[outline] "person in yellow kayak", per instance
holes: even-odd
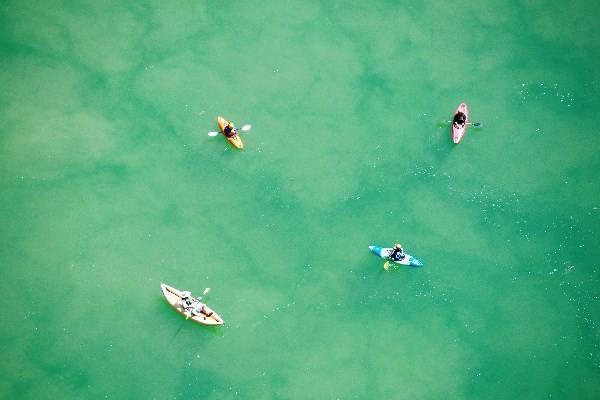
[[[388,257],[388,262],[387,260],[384,264],[384,269],[388,270],[390,265],[390,261],[392,262],[401,261],[405,258],[405,254],[402,246],[398,243],[396,243],[393,248],[392,251]]]
[[[466,122],[466,116],[463,112],[459,111],[455,114],[455,115],[453,119],[453,124],[457,129],[463,128]]]
[[[225,126],[223,130],[226,137],[232,137],[236,135],[237,135],[237,131],[233,124],[230,122]]]

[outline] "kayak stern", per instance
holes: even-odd
[[[412,256],[409,256],[409,265],[415,267],[422,267],[424,264],[419,260]]]

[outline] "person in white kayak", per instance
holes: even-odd
[[[191,292],[187,291],[183,291],[181,294],[181,304],[185,312],[189,313],[191,315],[200,316],[204,310],[204,312],[209,318],[214,312],[206,312],[205,308],[205,304],[201,302],[202,298],[203,297],[199,297],[194,300],[191,296]]]
[[[208,317],[212,316],[213,312],[212,311],[208,312],[209,311],[205,309],[205,304],[200,301],[199,301],[194,304],[194,305],[191,311],[192,314],[196,316],[201,316],[203,312]]]
[[[181,294],[181,306],[183,307],[184,311],[190,311],[193,307],[195,302],[194,301],[191,296],[191,292],[189,291],[182,291]]]

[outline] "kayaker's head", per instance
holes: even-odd
[[[401,244],[397,243],[396,243],[394,247],[396,249],[401,250],[402,248]]]
[[[191,297],[191,292],[187,291],[183,291],[181,294],[182,299],[186,299],[190,297]]]

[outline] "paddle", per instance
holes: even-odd
[[[452,124],[452,121],[444,121],[436,123],[438,124],[436,125],[441,128],[445,128],[449,125],[447,124]],[[468,125],[471,125],[478,128],[480,128],[481,127],[481,123],[479,122],[474,123],[470,122],[465,123]]]
[[[474,123],[470,122],[466,122],[466,125],[473,125],[475,127],[480,127],[481,125],[481,123],[479,122]],[[446,123],[452,123],[452,121],[446,121]]]
[[[248,132],[252,127],[251,125],[245,125],[238,129],[244,132]],[[217,136],[220,133],[215,131],[210,131],[209,133],[208,131],[208,136],[213,137]]]

